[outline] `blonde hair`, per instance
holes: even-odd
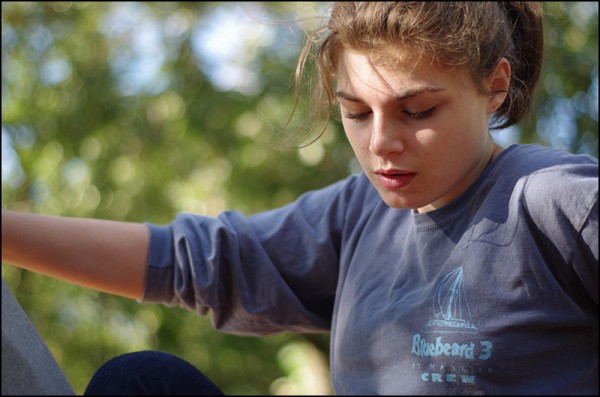
[[[465,68],[483,95],[492,95],[484,90],[482,80],[490,75],[501,58],[505,57],[511,65],[511,80],[506,99],[492,117],[490,128],[495,129],[505,128],[521,121],[532,107],[534,89],[540,76],[543,54],[543,12],[541,3],[535,2],[334,2],[326,23],[309,35],[298,61],[295,78],[296,96],[292,115],[297,109],[303,88],[309,91],[306,123],[301,127],[304,131],[301,141],[308,139],[312,142],[320,137],[326,127],[318,128],[319,120],[329,124],[335,105],[334,83],[340,51],[346,49],[392,59],[394,55],[389,49],[397,48],[415,55],[418,59],[425,57],[446,68]],[[315,66],[314,74],[307,72],[309,66]]]

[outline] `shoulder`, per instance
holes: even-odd
[[[511,168],[520,173],[531,173],[537,170],[541,171],[552,169],[556,167],[582,167],[589,170],[598,169],[598,158],[587,154],[574,154],[561,149],[542,146],[538,144],[519,144],[513,145],[500,154],[498,160],[502,159],[502,168]]]
[[[567,223],[578,231],[598,202],[598,159],[592,156],[572,154],[562,150],[531,144],[512,147],[505,157],[499,172],[505,172],[513,176],[514,190],[525,209],[536,223],[555,223]]]
[[[592,156],[583,154],[573,154],[560,149],[544,147],[536,144],[528,144],[526,145],[515,145],[506,150],[499,158],[494,171],[495,175],[501,175],[500,179],[517,185],[522,184],[525,192],[534,198],[552,197],[558,197],[569,196],[584,189],[587,193],[591,193],[590,188],[598,189],[598,159]],[[570,191],[565,187],[573,187],[575,191]]]

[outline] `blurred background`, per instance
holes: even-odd
[[[58,215],[168,224],[179,210],[214,215],[225,209],[237,209],[247,214],[287,204],[305,191],[335,182],[358,169],[339,123],[332,121],[323,137],[305,148],[279,151],[267,145],[273,126],[282,125],[289,115],[293,99],[292,75],[306,33],[320,24],[328,11],[328,2],[2,2],[2,208]],[[180,356],[204,371],[225,393],[249,395],[332,394],[328,366],[328,335],[277,335],[261,338],[235,336],[214,331],[209,320],[184,309],[145,304],[96,292],[2,264],[2,274],[53,353],[77,394],[81,394],[93,373],[103,362],[121,353],[154,348]],[[546,2],[546,55],[534,115],[518,126],[495,132],[495,138],[503,145],[529,141],[598,157],[598,2]]]

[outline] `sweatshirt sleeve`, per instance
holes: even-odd
[[[237,211],[225,211],[215,217],[183,213],[178,214],[171,224],[164,226],[149,224],[150,240],[145,292],[141,301],[185,307],[202,315],[210,314],[214,326],[221,331],[249,335],[265,335],[283,332],[329,332],[338,275],[341,237],[349,197],[354,185],[355,176],[342,181],[322,189],[306,193],[290,205],[246,217]]]
[[[564,287],[575,295],[586,294],[596,306],[597,311],[599,286],[598,259],[598,161],[590,156],[573,156],[573,164],[545,168],[529,176],[525,189],[525,199],[528,212],[538,233],[539,244],[547,248],[549,263],[564,263],[570,265],[565,268],[557,267],[552,269],[555,274],[564,274],[560,279],[567,280],[578,287]],[[573,276],[564,272],[574,272]]]

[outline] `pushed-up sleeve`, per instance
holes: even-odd
[[[248,216],[235,211],[225,211],[215,217],[183,213],[178,214],[171,224],[164,226],[149,224],[150,240],[145,292],[142,301],[185,307],[202,315],[210,314],[214,326],[221,331],[249,335],[264,335],[282,332],[329,332],[338,275],[341,238],[349,197],[353,186],[354,176],[325,188],[306,193],[293,203],[280,208]]]

